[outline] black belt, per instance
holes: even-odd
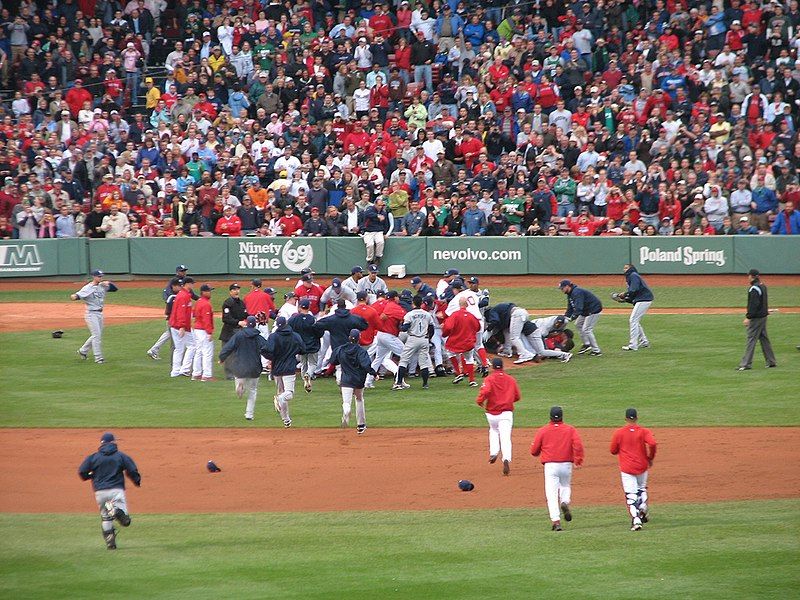
[[[103,312],[103,309],[87,309],[89,313],[90,312]]]
[[[427,338],[427,335],[423,335],[407,334],[411,337]]]

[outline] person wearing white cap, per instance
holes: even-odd
[[[106,294],[110,292],[115,292],[119,289],[111,281],[103,281],[104,273],[98,269],[91,272],[92,280],[75,293],[70,295],[70,299],[74,301],[82,300],[86,306],[85,320],[91,335],[77,351],[82,360],[87,360],[89,348],[91,348],[96,363],[101,364],[105,362],[102,350],[102,336],[104,323],[103,318],[103,312]]]

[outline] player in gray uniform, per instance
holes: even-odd
[[[408,333],[400,357],[397,375],[392,390],[403,390],[412,386],[404,382],[404,378],[408,371],[409,362],[415,357],[419,366],[423,384],[422,389],[428,389],[428,381],[432,365],[429,352],[429,340],[434,332],[434,318],[432,314],[422,308],[422,298],[418,294],[412,298],[413,309],[405,315],[400,330]]]
[[[119,289],[111,282],[102,280],[104,273],[98,269],[91,272],[92,282],[88,283],[69,297],[74,301],[81,300],[86,304],[85,320],[90,333],[89,337],[77,352],[83,360],[87,360],[89,348],[91,347],[95,362],[99,364],[105,363],[102,351],[102,336],[104,323],[103,316],[105,297],[108,292],[115,292]]]
[[[186,276],[188,269],[185,265],[181,264],[175,268],[176,273],[174,277],[169,281],[162,292],[162,298],[165,304],[165,330],[147,352],[147,355],[154,360],[160,360],[159,352],[161,348],[167,341],[171,341],[172,338],[168,320],[171,309],[171,302],[178,290],[175,289],[175,281]],[[193,300],[199,299],[193,293]]]
[[[369,275],[359,280],[357,288],[357,291],[364,291],[368,293],[368,300],[369,304],[373,304],[377,300],[377,291],[383,291],[384,293],[388,293],[388,287],[384,281],[384,280],[378,277],[378,267],[375,263],[369,266]]]
[[[351,276],[343,281],[342,282],[342,287],[352,290],[355,295],[358,291],[358,283],[363,277],[364,270],[361,266],[357,265],[351,269]]]
[[[557,331],[563,329],[566,324],[566,319],[563,315],[554,316],[531,320],[523,328],[523,333],[534,354],[539,356],[556,358],[560,358],[562,362],[569,362],[572,357],[572,353],[566,352],[559,350],[550,350],[546,348],[543,339],[549,335],[553,330]],[[524,331],[532,326],[534,328],[529,334]],[[514,363],[528,362],[521,359]]]
[[[321,297],[320,305],[326,307],[336,305],[339,299],[343,299],[349,302],[353,305],[357,304],[356,291],[343,285],[342,281],[338,278],[333,278],[330,286],[326,288]]]

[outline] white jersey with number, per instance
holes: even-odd
[[[479,306],[480,296],[471,290],[463,290],[454,296],[446,308],[445,313],[448,317],[459,309],[460,307],[459,303],[461,298],[465,298],[467,302],[466,310],[474,316],[483,324],[484,318]]]

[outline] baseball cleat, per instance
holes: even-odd
[[[160,360],[160,356],[155,352],[151,350],[148,350],[147,352],[147,356],[154,360]]]
[[[552,531],[562,531],[562,528],[560,520],[552,522]]]
[[[649,348],[650,346],[649,342],[645,342],[641,344],[640,343],[639,348]]]
[[[197,375],[199,376],[192,375],[191,378],[192,381],[199,381],[202,379],[201,376]]]
[[[528,356],[523,356],[514,361],[514,364],[522,364],[526,362],[532,361],[535,357],[535,355],[526,355]]]
[[[364,434],[367,427],[365,424],[362,424],[357,426],[357,434],[360,435]]]
[[[277,395],[273,395],[273,404],[276,412],[280,413],[280,403]]]
[[[561,510],[564,517],[565,521],[570,522],[572,519],[572,517],[569,505],[566,502],[562,502],[560,505]]]
[[[585,344],[583,345],[582,345],[581,349],[577,351],[577,354],[584,354],[590,351],[591,349],[591,345]]]
[[[643,524],[648,523],[649,520],[648,511],[644,510],[644,511],[639,510],[639,516]]]
[[[454,378],[452,382],[453,384],[457,384],[461,382],[464,378],[464,375],[462,374],[457,374]]]
[[[290,419],[284,419],[283,422],[284,427],[286,428],[290,428],[292,425],[292,420]]]
[[[590,356],[601,356],[603,355],[602,351],[598,350],[593,350],[592,352],[591,350]]]
[[[502,352],[498,352],[496,356],[506,358],[510,358],[514,355],[512,353],[501,351]]]
[[[104,364],[105,360],[103,358],[99,358],[95,360],[96,365],[97,364]]]
[[[504,459],[503,464],[503,475],[507,476],[510,472],[510,461]]]
[[[253,421],[254,417],[253,416],[249,416],[245,415],[245,419],[249,421]]]
[[[116,530],[112,528],[112,530],[107,532],[103,531],[103,536],[108,550],[116,550],[117,548],[115,541],[116,535]]]
[[[238,382],[235,387],[236,394],[240,399],[243,395],[244,391],[244,386],[243,382]]]
[[[498,457],[497,455],[490,455],[489,462],[490,464],[494,464],[496,461]]]
[[[571,353],[567,353],[561,358],[561,362],[566,363],[568,363],[571,359],[573,356],[573,354]]]
[[[626,345],[622,347],[623,352],[624,351],[637,351],[638,349],[633,347],[629,345]]]
[[[481,377],[487,377],[489,373],[489,369],[487,365],[483,365],[479,368]]]
[[[216,381],[216,378],[212,377],[202,377],[201,380],[203,382],[212,382]]]
[[[473,380],[469,382],[469,387],[478,387],[479,384],[474,380]]]
[[[777,364],[768,364],[767,363],[766,368],[776,368],[777,366]]]
[[[425,390],[429,389],[429,385],[428,384],[424,384],[421,389]]]
[[[631,531],[638,531],[642,529],[642,520],[638,517],[636,517],[632,519]]]
[[[82,352],[79,348],[76,352],[80,357],[83,360],[87,360],[88,356],[88,353]]]
[[[751,370],[751,367],[743,367],[741,366],[736,369],[738,371],[742,371]]]
[[[306,393],[311,393],[312,389],[311,379],[309,375],[307,374],[303,376],[304,385],[304,389]]]
[[[131,518],[123,509],[116,509],[115,519],[124,527],[130,526],[131,522]]]
[[[341,423],[341,428],[348,428],[349,426],[349,417],[345,417],[343,416]]]

